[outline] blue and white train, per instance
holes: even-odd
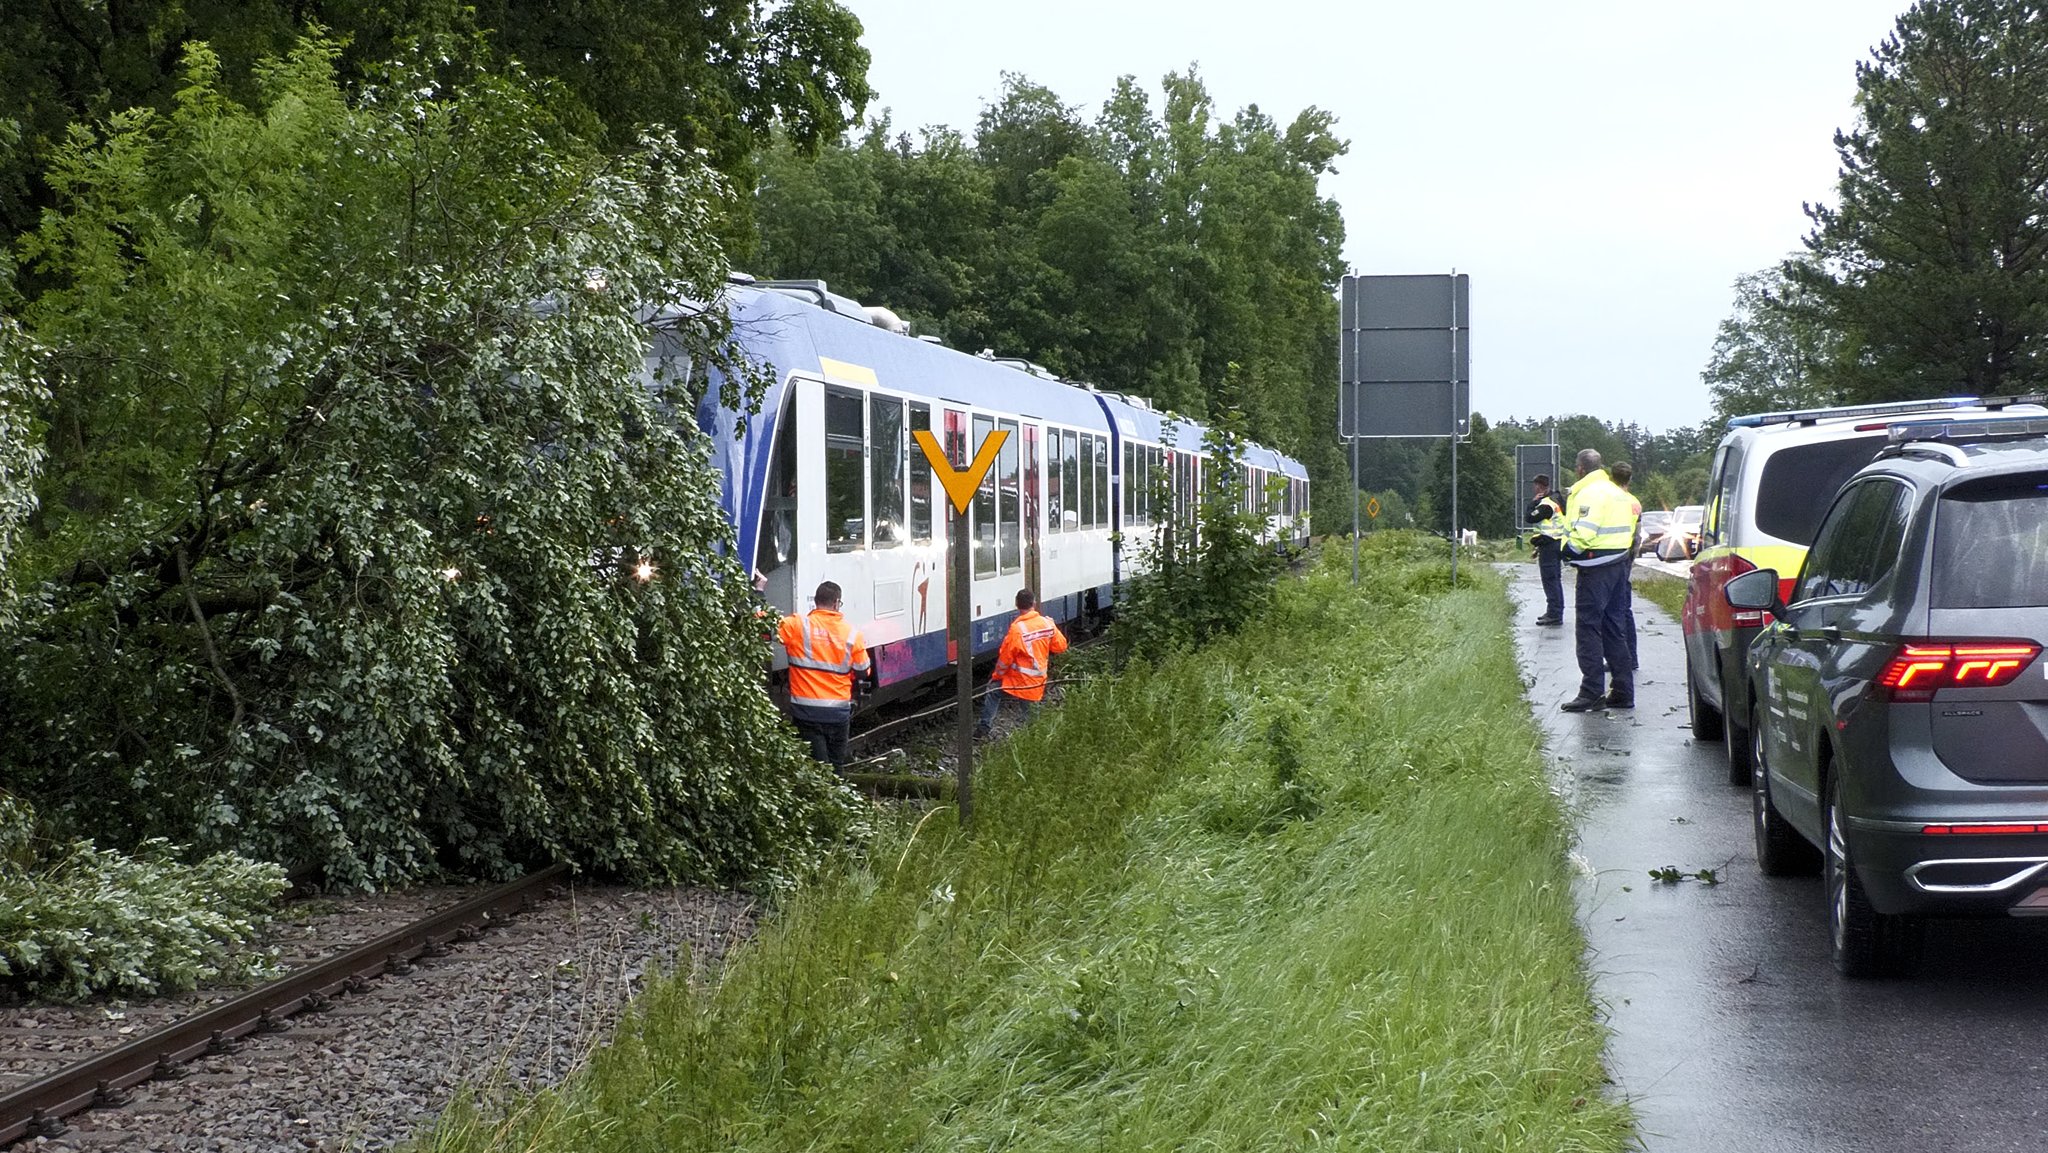
[[[946,501],[910,434],[932,429],[958,467],[993,429],[1011,434],[970,509],[974,654],[992,655],[1013,616],[1017,589],[1034,588],[1044,612],[1071,627],[1090,628],[1113,606],[1122,580],[1171,510],[1152,507],[1157,492],[1177,503],[1194,501],[1207,481],[1202,425],[1152,410],[1146,402],[1056,379],[1035,365],[966,354],[914,336],[889,310],[865,307],[814,282],[735,282],[725,301],[738,345],[775,375],[758,413],[742,422],[711,387],[697,420],[712,439],[738,547],[769,602],[783,612],[805,610],[818,583],[833,580],[843,589],[843,612],[862,632],[877,666],[877,699],[897,695],[949,669]],[[1277,544],[1301,545],[1309,534],[1309,480],[1301,462],[1253,444],[1245,451],[1246,492],[1266,501],[1268,535]]]

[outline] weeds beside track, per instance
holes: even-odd
[[[494,1119],[455,1109],[426,1147],[441,1150],[1293,1149],[1319,1143],[1373,1150],[1620,1150],[1632,1135],[1626,1108],[1603,1097],[1602,1036],[1588,995],[1565,863],[1568,823],[1550,790],[1504,626],[1507,609],[1497,576],[1480,569],[1451,591],[1442,550],[1393,533],[1367,542],[1366,586],[1355,593],[1335,565],[1286,584],[1271,618],[1203,652],[1093,683],[987,757],[974,839],[959,836],[945,808],[902,823],[856,868],[795,898],[713,987],[658,986],[581,1081]]]

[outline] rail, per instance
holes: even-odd
[[[491,918],[530,908],[549,885],[567,874],[567,864],[557,864],[423,918],[355,948],[292,973],[249,992],[0,1095],[0,1147],[27,1138],[59,1136],[66,1128],[62,1119],[95,1106],[116,1106],[129,1101],[128,1090],[146,1081],[182,1077],[184,1063],[198,1055],[223,1051],[233,1041],[253,1033],[282,1031],[292,1014],[325,1009],[336,994],[360,991],[370,979],[391,972],[403,972],[416,958],[442,950],[452,940],[474,936]]]

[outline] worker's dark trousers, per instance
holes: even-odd
[[[1627,560],[1619,557],[1606,563],[1577,569],[1575,603],[1577,656],[1582,675],[1580,695],[1590,697],[1607,695],[1616,700],[1633,701],[1634,691],[1633,664],[1629,643],[1630,606]]]
[[[1638,643],[1638,625],[1633,609],[1633,558],[1626,565],[1628,570],[1622,583],[1622,591],[1625,608],[1626,627],[1631,670],[1639,668]]]
[[[1026,723],[1034,716],[1040,702],[1015,696],[1004,689],[995,689],[984,696],[980,710],[978,729],[985,731],[990,730],[1000,710],[1006,706],[1016,707],[1023,713]]]
[[[1537,563],[1545,597],[1546,607],[1544,616],[1561,620],[1563,616],[1564,602],[1562,575],[1561,542],[1553,537],[1538,536],[1535,541]]]
[[[815,760],[842,768],[847,764],[851,709],[839,710],[792,704],[790,708],[791,718],[799,734],[808,742],[812,756]]]

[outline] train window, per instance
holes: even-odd
[[[904,402],[898,398],[870,395],[869,402],[870,483],[873,543],[875,547],[893,547],[906,541],[904,478],[906,465],[904,415]]]
[[[973,523],[973,570],[976,577],[997,575],[997,469],[992,469],[985,476],[972,503]],[[995,426],[992,417],[975,416],[972,421],[973,433],[972,448],[976,456]]]
[[[825,466],[824,471],[827,545],[830,551],[847,551],[864,547],[866,540],[865,451],[864,404],[861,392],[828,387],[825,400]]]
[[[1141,478],[1142,482],[1139,494],[1141,523],[1152,523],[1157,519],[1156,497],[1160,480],[1160,449],[1147,445],[1142,454]]]
[[[1134,513],[1133,498],[1133,472],[1134,446],[1128,441],[1123,441],[1121,451],[1121,470],[1119,474],[1121,485],[1120,509],[1121,523],[1126,524],[1132,523]]]
[[[1062,531],[1063,512],[1066,506],[1064,472],[1062,465],[1062,445],[1066,435],[1061,430],[1048,428],[1045,435],[1047,463],[1046,497],[1047,527],[1050,532]]]
[[[1066,496],[1060,508],[1062,531],[1072,531],[1080,526],[1079,498],[1081,491],[1081,482],[1078,461],[1078,433],[1069,430],[1062,433],[1061,442],[1061,472]]]
[[[1080,479],[1077,504],[1077,524],[1083,528],[1095,528],[1093,484],[1095,476],[1094,457],[1094,438],[1082,433],[1079,438],[1079,452],[1078,467]]]
[[[1000,527],[1000,572],[1009,573],[1021,570],[1021,494],[1019,470],[1021,441],[1017,422],[1004,420],[1000,426],[1008,435],[999,451],[997,463]]]
[[[933,471],[920,449],[914,451],[906,446],[905,454],[908,471],[909,526],[912,541],[919,543],[930,543],[934,538],[934,510],[932,498]],[[909,405],[909,428],[912,433],[932,429],[930,406],[914,402]]]
[[[1100,527],[1108,527],[1110,523],[1110,461],[1109,446],[1106,438],[1097,436],[1090,438],[1094,445],[1095,481],[1093,493],[1093,523]]]

